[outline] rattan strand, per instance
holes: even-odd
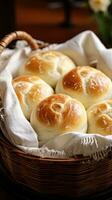
[[[35,50],[39,48],[38,44],[36,42],[32,37],[32,36],[27,33],[23,31],[17,31],[13,32],[5,36],[0,42],[0,53],[4,52],[3,51],[12,41],[17,40],[23,40],[27,41],[29,45],[32,49],[33,50]]]

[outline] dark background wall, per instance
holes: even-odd
[[[83,7],[84,0],[29,0],[1,0],[0,3],[1,12],[0,13],[0,38],[9,33],[12,31],[19,30],[23,30],[28,32],[34,37],[38,39],[46,41],[51,43],[54,42],[62,42],[74,36],[82,31],[87,30],[92,30],[96,32],[97,34],[97,30],[95,22],[87,8]]]

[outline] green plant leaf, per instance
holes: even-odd
[[[105,44],[109,44],[109,43],[112,39],[112,16],[109,15],[109,13],[99,12],[97,13],[95,13],[95,18],[98,26],[99,32],[104,43]]]

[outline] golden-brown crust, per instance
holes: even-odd
[[[29,119],[31,111],[34,105],[37,104],[46,97],[47,97],[52,94],[53,94],[53,90],[50,86],[37,76],[25,75],[17,77],[12,81],[12,84],[13,86],[19,101],[24,114],[25,114],[26,118],[28,118]]]
[[[108,105],[104,102],[105,103],[100,103],[93,113],[96,118],[97,116],[97,115],[101,114],[101,113],[106,111],[108,109]]]
[[[87,117],[85,109],[83,105],[78,101],[74,99],[67,95],[59,94],[54,94],[41,101],[32,111],[30,119],[31,124],[34,129],[38,134],[39,140],[41,143],[45,143],[46,142],[57,135],[64,134],[69,132],[78,131],[84,133],[87,131]]]
[[[105,74],[98,70],[88,66],[78,66],[70,71],[59,80],[56,86],[56,93],[64,93],[82,102],[85,107],[86,108],[87,108],[93,104],[101,101],[106,99],[110,99],[112,96],[112,82]]]
[[[25,65],[26,71],[28,70],[30,72],[34,74],[38,74],[36,75],[43,73],[45,73],[49,68],[49,70],[53,68],[53,60],[55,61],[58,57],[59,55],[59,58],[61,53],[54,51],[48,51],[46,52],[41,52],[30,57]]]
[[[63,105],[65,103],[65,99],[64,95],[54,95],[56,96],[51,96],[41,102],[40,101],[39,107],[37,111],[37,117],[39,121],[40,119],[40,122],[46,124],[48,126],[54,126],[54,124],[58,123],[59,119],[59,115],[61,114],[60,109],[61,111],[61,104]]]
[[[37,74],[38,75],[46,72],[47,70],[48,67],[50,70],[50,65],[52,69],[52,66],[49,62],[49,65],[46,61],[42,60],[35,56],[32,56],[27,62],[25,66],[26,70],[27,71],[32,73],[33,74]]]
[[[65,90],[68,89],[79,92],[82,92],[83,90],[81,77],[79,76],[78,71],[79,68],[78,67],[74,69],[69,72],[64,76],[63,81],[63,87]]]
[[[90,79],[88,82],[87,93],[92,96],[98,96],[96,95],[100,96],[101,95],[108,90],[108,80],[104,77],[106,76],[102,76],[104,75],[100,73],[95,73],[92,78],[92,75]]]
[[[79,67],[79,66],[77,67],[66,74],[63,78],[63,87],[65,90],[68,89],[79,92],[84,92],[84,89],[86,86],[86,90],[87,94],[97,96],[95,95],[99,95],[103,93],[104,93],[105,89],[106,91],[108,87],[108,81],[103,73],[100,72],[92,68],[87,66],[85,67]],[[83,79],[84,77],[84,81],[83,83]]]
[[[80,102],[77,101],[73,99],[66,95],[58,94],[54,94],[56,95],[53,95],[40,102],[40,103],[37,107],[37,119],[47,127],[53,127],[58,125],[62,133],[62,129],[64,133],[65,129],[66,130],[72,129],[73,126],[75,130],[75,125],[77,128],[79,124],[82,116],[83,116],[83,111],[85,110],[81,107]]]
[[[33,82],[39,80],[37,79],[41,79],[37,76],[36,76],[32,75],[34,76],[28,75],[20,75],[22,76],[18,76],[14,79],[12,81],[13,84],[23,81],[21,82]]]
[[[101,128],[106,130],[107,129],[108,130],[108,134],[110,132],[111,134],[112,130],[112,118],[111,118],[107,115],[106,114],[102,114],[97,120],[96,122],[97,126]],[[107,132],[107,131],[106,131],[106,132]]]
[[[104,135],[111,135],[112,133],[112,100],[109,100],[102,102],[98,104],[94,105],[88,109],[88,120],[89,128],[88,132],[92,132],[97,133]]]
[[[75,65],[71,59],[67,56],[62,53],[57,51],[49,50],[50,51],[45,51],[41,52],[37,51],[33,52],[27,60],[25,64],[19,68],[19,74],[25,74],[36,75],[40,77],[46,82],[52,86],[54,87],[55,86],[58,79],[63,75],[75,67]]]
[[[80,120],[79,113],[81,109],[79,105],[80,104],[74,103],[75,102],[71,100],[71,102],[70,100],[67,104],[66,102],[66,107],[64,111],[62,116],[63,118],[63,122],[61,128],[61,129],[68,130],[70,129],[73,124],[74,124],[74,126],[80,123]],[[69,125],[68,123],[69,121]]]
[[[26,68],[27,70],[32,72],[33,73],[38,73],[40,71],[41,65],[41,61],[35,58],[37,57],[34,56],[29,59],[31,60],[28,60],[26,64]]]
[[[40,99],[41,94],[42,96],[41,91],[41,87],[38,86],[40,85],[35,84],[37,85],[33,85],[29,91],[27,95],[27,97],[30,103],[31,102],[35,102],[36,98],[37,100]],[[44,85],[43,88],[44,90]]]
[[[27,97],[31,102],[35,101],[36,98],[37,100],[40,92],[39,87],[36,83],[40,78],[36,76],[24,75],[23,76],[19,76],[15,78],[12,82],[14,88],[17,96],[21,105],[24,106],[25,104],[25,96],[27,96]],[[23,94],[27,93],[26,94],[26,95]]]

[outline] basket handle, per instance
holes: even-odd
[[[32,49],[33,50],[35,50],[39,48],[39,46],[31,35],[23,31],[17,31],[13,32],[5,36],[0,42],[0,55],[6,47],[14,40],[26,40]]]

